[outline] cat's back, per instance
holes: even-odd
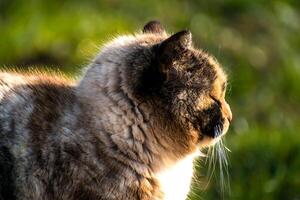
[[[60,98],[61,96],[65,98],[64,100],[70,98],[73,94],[73,86],[74,84],[72,80],[69,80],[62,76],[52,74],[40,73],[37,72],[33,73],[25,73],[25,74],[13,72],[0,72],[0,98],[1,106],[7,102],[13,103],[14,102],[18,102],[24,100],[37,99],[44,98],[43,101],[50,103],[59,103]],[[27,102],[28,105],[31,102]]]
[[[53,118],[53,119],[58,117],[59,112],[62,112],[67,105],[74,100],[74,96],[73,83],[63,77],[60,77],[56,75],[48,75],[44,73],[40,73],[24,74],[12,72],[0,72],[0,123],[1,131],[0,135],[18,128],[22,129],[29,128],[30,124],[27,122],[34,120],[36,125],[40,125]]]
[[[14,199],[13,195],[16,193],[25,194],[18,199],[34,199],[32,197],[41,193],[42,186],[41,179],[51,183],[47,178],[51,175],[42,175],[50,173],[48,167],[54,161],[49,158],[57,158],[55,149],[60,149],[60,139],[72,131],[67,130],[71,123],[76,123],[76,119],[70,118],[75,113],[76,97],[73,82],[57,75],[41,73],[26,74],[2,72],[0,74],[0,180],[5,180],[0,183],[0,199]]]

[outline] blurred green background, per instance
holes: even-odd
[[[120,0],[87,1],[77,0],[53,1],[39,0],[0,0],[0,66],[8,68],[17,66],[25,69],[29,67],[58,69],[72,76],[77,74],[98,51],[102,44],[119,34],[130,33],[140,30],[147,21],[154,19],[160,20],[171,33],[183,29],[190,29],[193,34],[193,38],[195,45],[204,49],[214,55],[224,67],[229,75],[230,85],[227,97],[234,115],[234,120],[227,136],[227,146],[231,149],[229,170],[231,192],[225,195],[227,199],[262,199],[266,200],[277,199],[300,200],[300,83],[300,1],[296,0],[270,1],[238,0],[184,1],[163,0],[159,1],[147,0],[142,1],[136,0],[118,1]],[[190,199],[222,199],[218,173],[205,189],[200,185],[207,185],[205,178],[199,179],[198,183],[194,184]],[[207,166],[202,162],[198,173],[199,177],[207,176]]]

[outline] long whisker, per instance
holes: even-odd
[[[215,148],[214,146],[210,146],[208,149],[208,156],[205,162],[206,164],[208,161],[208,180],[205,188],[207,188],[214,174],[216,164],[215,153]]]
[[[220,192],[223,200],[224,199],[227,193],[229,197],[231,192],[230,189],[229,170],[228,153],[226,153],[231,151],[224,145],[224,139],[220,138],[218,142],[213,146],[209,146],[207,153],[208,156],[206,157],[205,164],[209,163],[208,164],[208,179],[206,187],[207,188],[213,176],[217,165],[218,165],[219,171],[219,176]],[[214,135],[218,136],[222,134],[222,127],[219,125],[217,125],[214,130],[215,131]]]
[[[208,163],[208,178],[209,176],[206,187],[207,188],[214,174],[217,162],[217,155],[216,146],[214,145],[212,146],[210,146],[208,150],[208,156],[205,163],[207,163],[207,160],[209,160]],[[214,129],[215,135],[217,136],[221,134],[221,128],[218,124]]]
[[[226,192],[228,192],[229,195],[230,193],[230,185],[228,168],[229,164],[228,163],[228,157],[226,151],[225,147],[224,149],[223,139],[222,138],[218,144],[217,143],[218,153],[219,162],[220,178],[220,190],[223,200],[225,197]]]

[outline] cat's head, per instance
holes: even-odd
[[[157,106],[157,112],[165,117],[177,128],[181,129],[182,134],[186,134],[190,136],[191,140],[196,140],[202,146],[210,145],[224,134],[228,130],[229,124],[232,119],[232,114],[229,106],[225,99],[225,95],[227,83],[226,75],[215,58],[200,50],[193,47],[192,42],[192,36],[190,32],[185,30],[172,35],[168,36],[160,23],[156,21],[152,21],[145,25],[143,32],[146,36],[160,38],[158,42],[152,39],[148,40],[147,49],[143,50],[148,57],[148,60],[138,76],[134,89],[138,95],[146,100],[150,99],[154,106]]]

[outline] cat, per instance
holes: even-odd
[[[191,31],[184,30],[169,36],[159,21],[151,21],[144,26],[143,30],[139,34],[120,36],[106,44],[85,71],[81,80],[77,82],[68,80],[62,76],[48,75],[44,73],[34,73],[0,72],[0,200],[101,200],[144,200],[185,199],[188,192],[193,170],[193,160],[204,146],[214,145],[227,131],[232,117],[229,105],[225,102],[226,75],[214,57],[201,50],[193,47]]]

